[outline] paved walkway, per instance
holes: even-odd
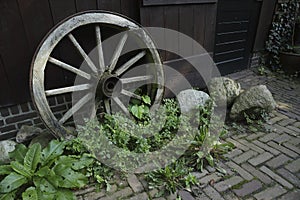
[[[204,200],[216,200],[255,199],[259,200],[276,199],[296,200],[300,199],[300,110],[300,81],[292,82],[288,79],[283,77],[270,76],[259,76],[250,70],[237,73],[228,76],[239,81],[244,89],[254,85],[265,84],[269,88],[278,104],[278,108],[272,114],[267,123],[262,125],[262,129],[257,130],[252,126],[235,126],[226,139],[235,144],[237,148],[225,155],[225,159],[220,163],[223,168],[227,170],[227,175],[223,176],[208,166],[202,173],[195,173],[201,186],[193,187],[191,192],[183,191],[179,191],[178,194],[184,200],[191,200],[195,199]],[[148,190],[147,184],[142,177],[138,177],[135,175],[131,175],[124,181],[118,178],[115,179],[115,183],[109,192],[102,191],[96,191],[93,187],[77,192],[78,200],[111,199],[130,199],[134,200],[151,199],[176,199],[176,195],[165,197],[155,198],[156,190]]]

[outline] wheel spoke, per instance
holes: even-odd
[[[116,75],[119,76],[123,73],[130,67],[140,59],[146,54],[146,51],[143,51],[141,52],[134,57],[132,58],[124,64],[118,69],[116,71]]]
[[[74,73],[80,76],[89,80],[91,79],[91,75],[90,75],[87,73],[72,66],[63,62],[51,57],[49,57],[48,61],[51,63],[63,68],[64,69],[65,69]]]
[[[88,84],[81,84],[83,85],[79,85],[67,87],[54,89],[49,90],[45,91],[46,96],[50,96],[54,95],[67,93],[77,91],[81,91],[85,90],[90,89],[90,85]]]
[[[101,39],[101,32],[100,27],[98,24],[95,28],[96,32],[97,48],[98,49],[99,63],[101,72],[104,72],[105,70],[105,64],[104,60],[103,51]]]
[[[111,114],[110,103],[108,99],[105,99],[104,101],[105,109],[108,114]]]
[[[127,96],[135,98],[141,100],[142,98],[142,97],[134,93],[127,90],[122,89],[121,93]]]
[[[93,72],[97,73],[97,71],[98,71],[96,67],[92,61],[85,52],[77,41],[74,36],[70,33],[69,35],[68,33],[68,36],[71,41],[83,58],[87,63],[92,70]]]
[[[92,94],[90,93],[87,94],[81,99],[70,109],[69,109],[59,121],[60,124],[62,124],[66,122],[69,118],[83,106],[92,98]]]
[[[136,82],[143,81],[151,80],[153,77],[152,75],[147,75],[145,76],[139,76],[135,77],[125,78],[120,79],[123,84]]]
[[[110,63],[109,70],[111,72],[113,71],[116,65],[121,53],[123,48],[128,36],[127,34],[128,33],[124,34],[119,43],[113,55]]]
[[[112,98],[115,102],[122,110],[126,115],[130,116],[130,114],[128,110],[118,97],[114,97]]]

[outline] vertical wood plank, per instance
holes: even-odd
[[[181,5],[179,8],[179,31],[184,34],[185,34],[190,37],[193,37],[194,28],[193,23],[194,25],[193,10],[193,6],[187,5]],[[193,54],[193,43],[189,40],[187,40],[180,38],[179,44],[180,52],[186,56],[184,57],[192,56]]]
[[[0,20],[0,53],[2,57],[2,61],[7,75],[7,78],[11,84],[12,99],[9,100],[11,104],[18,102],[23,102],[28,100],[30,96],[28,84],[29,78],[28,76],[30,63],[30,58],[28,50],[28,44],[22,20],[19,11],[18,5],[16,0],[2,1],[0,3],[0,11],[1,15]]]
[[[5,106],[10,104],[13,98],[11,93],[12,89],[9,84],[9,83],[5,70],[1,55],[0,56],[0,89],[1,93],[0,100],[0,107]]]
[[[217,9],[217,5],[215,4],[207,4],[204,6],[205,12],[205,31],[204,44],[204,48],[208,51],[206,52],[212,53],[214,48],[215,34],[216,21]]]
[[[165,23],[164,27],[175,31],[179,31],[179,6],[168,6],[164,7],[164,13]],[[165,38],[166,46],[169,47],[177,52],[179,51],[179,42],[178,38],[173,39],[175,38],[170,38],[165,35]],[[173,53],[169,52],[166,52],[166,60],[178,59],[177,58],[179,57]],[[177,36],[178,37],[178,33]]]
[[[89,10],[96,10],[97,8],[97,0],[75,0],[76,6],[77,13],[78,12]]]
[[[205,6],[201,5],[196,5],[193,7],[194,17],[194,35],[193,33],[194,38],[197,42],[203,46],[204,45],[205,31],[205,22],[206,24],[205,18],[205,14],[206,14],[205,10]]]
[[[140,11],[139,6],[140,2],[139,1],[125,0],[120,0],[120,5],[121,9],[120,13],[121,13],[126,16],[138,22],[140,22]]]
[[[121,0],[97,0],[97,3],[98,9],[111,11],[120,13],[121,11]]]
[[[52,17],[53,17],[54,24],[56,24],[65,18],[71,15],[72,14],[76,13],[76,9],[75,2],[74,0],[49,0],[50,5],[52,13]]]
[[[264,0],[262,3],[258,26],[257,28],[255,41],[253,50],[256,51],[263,50],[265,47],[265,43],[267,39],[269,31],[271,25],[276,4],[276,1],[272,0]]]
[[[32,0],[28,1],[18,0],[19,8],[20,8],[20,12],[24,26],[25,32],[26,32],[26,36],[29,42],[29,47],[30,57],[32,58],[35,51],[38,45],[41,41],[42,39],[51,28],[53,26],[53,22],[51,13],[48,0]]]

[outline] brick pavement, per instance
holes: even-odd
[[[226,154],[220,164],[228,173],[224,176],[215,171],[208,168],[201,173],[195,172],[194,174],[199,181],[199,186],[192,188],[192,192],[180,191],[176,194],[163,197],[156,198],[155,194],[159,192],[157,189],[149,190],[144,182],[143,178],[135,175],[130,175],[122,185],[117,184],[122,180],[117,179],[112,191],[107,192],[103,190],[97,191],[92,187],[82,190],[76,192],[78,199],[82,200],[97,199],[155,199],[159,200],[174,199],[178,196],[183,200],[219,200],[249,199],[266,200],[271,199],[292,200],[296,200],[300,199],[300,95],[300,81],[291,82],[288,78],[278,77],[272,75],[264,76],[259,76],[250,70],[246,70],[228,76],[239,81],[244,89],[254,85],[262,84],[266,84],[278,104],[278,108],[272,113],[270,118],[265,125],[266,129],[253,132],[248,126],[243,127],[244,133],[232,130],[226,140],[235,144],[236,148],[232,151]],[[210,184],[212,180],[215,184]]]

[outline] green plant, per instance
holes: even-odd
[[[197,182],[196,177],[191,174],[192,168],[187,167],[184,159],[180,159],[169,165],[165,167],[149,173],[146,175],[146,179],[149,181],[149,185],[150,189],[159,187],[164,186],[162,187],[166,190],[162,190],[163,194],[166,192],[168,193],[172,193],[176,192],[177,189],[190,188],[190,186],[195,185]]]
[[[0,184],[0,199],[8,200],[17,198],[21,196],[23,200],[30,199],[56,199],[75,199],[75,195],[73,194],[72,190],[76,188],[80,188],[86,185],[89,181],[108,186],[108,181],[112,174],[112,170],[104,166],[91,155],[79,139],[76,139],[68,141],[62,141],[52,140],[45,149],[41,149],[40,144],[36,143],[28,147],[22,144],[18,145],[14,151],[10,153],[10,156],[13,161],[8,165],[4,165],[0,166],[0,176],[6,175]]]
[[[296,18],[298,14],[299,10],[299,0],[291,0],[287,2],[278,3],[278,8],[275,14],[271,28],[269,34],[268,39],[266,42],[266,50],[270,53],[269,65],[274,69],[278,69],[280,66],[280,60],[279,53],[282,51],[290,51],[292,50],[291,46],[293,46],[293,36],[295,29]]]
[[[8,175],[0,182],[0,191],[2,199],[14,199],[17,194],[22,194],[22,199],[75,199],[74,195],[70,189],[76,188],[80,188],[86,185],[89,179],[79,171],[94,160],[87,155],[79,158],[71,156],[62,156],[66,142],[61,142],[54,140],[44,149],[42,151],[39,143],[34,144],[28,148],[23,145],[18,145],[14,151],[10,155],[13,160],[9,165],[0,166],[1,175]]]

